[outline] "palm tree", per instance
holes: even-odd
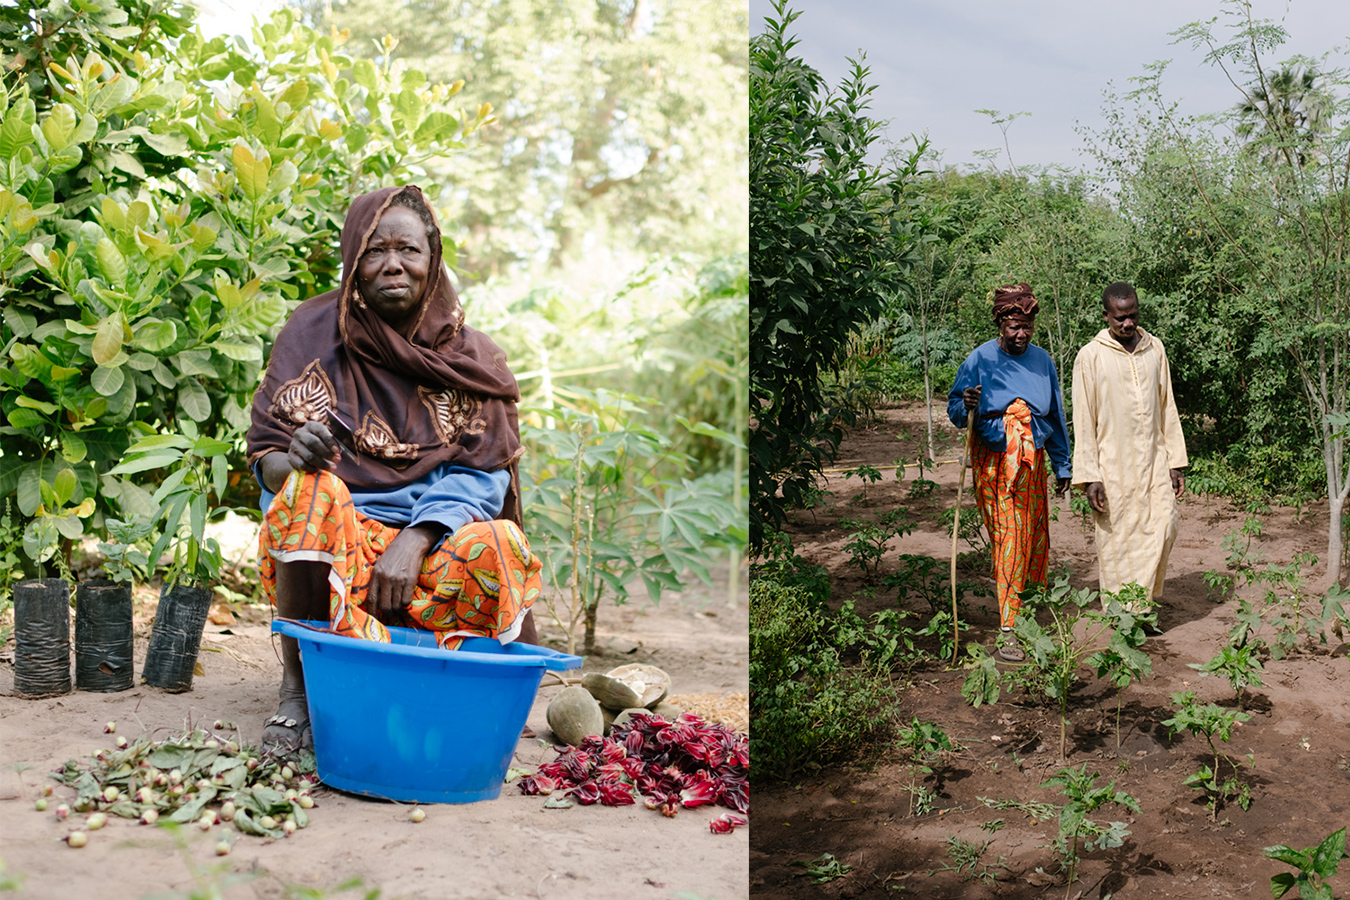
[[[1236,105],[1235,109],[1240,121],[1235,130],[1238,136],[1257,145],[1269,146],[1272,157],[1282,157],[1290,164],[1302,168],[1307,164],[1310,152],[1318,136],[1327,127],[1323,117],[1330,109],[1330,99],[1318,83],[1322,75],[1314,66],[1300,67],[1283,66],[1268,78],[1264,76],[1249,88],[1244,101]]]

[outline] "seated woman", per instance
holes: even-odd
[[[343,264],[341,286],[299,305],[279,334],[253,405],[247,458],[262,488],[260,571],[264,590],[282,617],[327,620],[336,633],[387,642],[389,624],[432,630],[441,646],[452,649],[467,635],[536,641],[530,608],[540,591],[539,566],[520,530],[518,387],[502,352],[488,337],[468,327],[442,261],[440,230],[418,187],[380,189],[355,199],[344,223],[340,242]],[[267,720],[262,737],[263,751],[284,754],[312,746],[301,662],[294,638],[281,637],[283,670],[278,713]]]
[[[976,496],[990,539],[1001,626],[997,657],[1010,663],[1026,659],[1012,632],[1020,604],[1020,594],[1026,587],[1046,581],[1049,541],[1046,461],[1053,465],[1059,493],[1067,492],[1071,473],[1068,438],[1056,368],[1048,352],[1030,343],[1039,304],[1027,283],[995,289],[993,317],[999,336],[978,346],[961,365],[949,395],[948,410],[950,421],[963,428],[971,411],[975,416],[971,461]]]

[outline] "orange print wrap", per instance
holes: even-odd
[[[1011,404],[1004,417],[1008,448],[1002,452],[988,448],[981,440],[975,440],[972,454],[975,494],[990,538],[1001,626],[1012,627],[1020,607],[1020,593],[1030,584],[1044,583],[1048,566],[1049,533],[1045,449],[1035,449],[1030,427],[1030,411],[1022,399]]]
[[[455,650],[466,636],[487,636],[506,643],[517,637],[525,614],[541,592],[540,561],[532,554],[520,529],[511,521],[473,522],[448,536],[425,558],[411,604],[384,623],[364,608],[373,566],[400,530],[365,517],[355,509],[346,485],[331,472],[292,473],[266,513],[260,533],[260,573],[265,596],[275,605],[275,561],[312,561],[329,563],[330,625],[339,634],[389,643],[388,625],[435,631],[439,646]]]

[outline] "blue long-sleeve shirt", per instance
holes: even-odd
[[[443,463],[422,479],[399,488],[376,491],[351,490],[353,505],[362,515],[388,525],[400,528],[434,522],[450,534],[473,521],[491,521],[500,515],[510,483],[510,471],[505,469],[490,473]],[[261,487],[260,507],[265,513],[275,496],[262,482],[255,463],[254,473]]]
[[[960,366],[949,395],[948,414],[951,421],[960,428],[966,427],[966,412],[962,396],[965,389],[982,384],[982,392],[976,414],[975,431],[989,448],[1002,452],[1007,449],[1002,414],[1013,401],[1021,397],[1032,413],[1031,426],[1035,447],[1046,449],[1057,479],[1072,477],[1069,444],[1056,368],[1049,354],[1039,346],[1031,345],[1020,355],[1006,353],[994,338],[977,347]]]

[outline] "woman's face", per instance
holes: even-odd
[[[1000,336],[1000,344],[1005,351],[1014,355],[1019,355],[1025,351],[1029,345],[1033,330],[1034,320],[1019,315],[1009,315],[1002,319],[998,324]]]
[[[421,218],[410,209],[395,206],[386,209],[357,265],[357,287],[366,304],[388,324],[406,336],[415,322],[430,268],[430,250],[425,226]]]

